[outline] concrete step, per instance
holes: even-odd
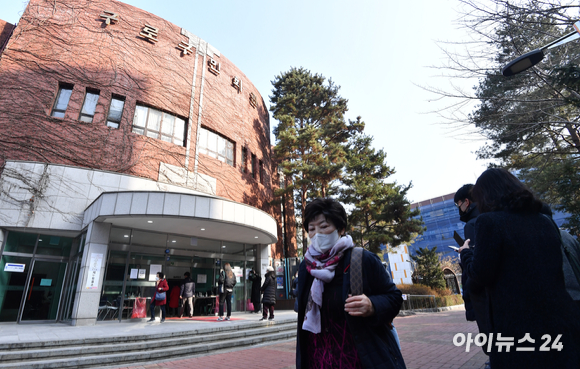
[[[261,322],[233,325],[221,325],[217,327],[163,334],[159,334],[135,337],[122,336],[92,339],[48,342],[41,346],[30,347],[25,343],[10,344],[11,348],[0,351],[0,369],[9,368],[88,368],[130,364],[162,360],[187,356],[205,354],[219,350],[229,349],[291,339],[296,337],[296,319],[291,319],[284,321]]]

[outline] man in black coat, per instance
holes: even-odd
[[[476,204],[473,201],[471,197],[471,190],[474,184],[466,184],[456,191],[454,198],[455,205],[458,209],[461,221],[465,223],[464,230],[464,238],[472,240],[472,243],[475,239],[475,231],[474,233],[476,219],[479,214]],[[467,321],[474,321],[476,320],[469,290],[466,288],[467,282],[467,273],[462,273],[463,298],[465,307]]]
[[[190,273],[185,271],[184,275],[184,279],[182,282],[180,289],[180,299],[183,300],[182,306],[180,310],[180,317],[183,317],[185,306],[186,300],[189,305],[189,317],[193,316],[194,307],[193,302],[193,297],[195,293],[195,284],[190,277]]]
[[[487,327],[485,308],[486,293],[484,288],[475,284],[474,282],[469,280],[463,264],[460,259],[460,265],[462,269],[462,275],[463,297],[466,313],[466,321],[476,321],[480,333],[487,334],[489,331]],[[476,203],[472,200],[471,192],[473,184],[465,184],[455,193],[454,200],[455,205],[458,209],[461,221],[465,223],[464,230],[464,238],[471,240],[470,244],[474,247],[475,235],[475,226],[476,220],[479,214]],[[486,363],[486,369],[490,368],[488,360]],[[482,348],[487,355],[484,345]]]

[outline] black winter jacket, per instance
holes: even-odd
[[[490,331],[493,335],[494,344],[490,353],[490,364],[493,369],[512,368],[580,368],[580,320],[580,310],[565,289],[560,238],[555,228],[547,217],[536,213],[516,213],[503,211],[480,214],[476,223],[476,248],[461,251],[461,258],[469,280],[485,287],[487,294],[485,308]],[[513,339],[514,345],[509,352],[499,352],[494,340],[499,335]],[[548,348],[561,333],[560,341],[563,345],[562,351],[551,349],[547,351],[540,351],[540,347],[547,342],[543,335],[550,335],[551,341]],[[521,346],[534,347],[535,352],[522,352],[514,349]],[[536,342],[517,343],[527,335]]]
[[[268,272],[265,277],[265,280],[261,288],[262,294],[263,292],[262,303],[272,305],[276,305],[276,287],[275,272]]]
[[[476,219],[479,214],[476,203],[472,203],[466,213],[460,216],[460,220],[466,223],[464,227],[464,239],[470,239],[470,245],[473,246],[475,241],[475,225]],[[467,273],[462,272],[461,280],[463,288],[463,297],[465,308],[466,320],[471,321],[476,321],[476,315],[471,298],[472,294],[468,287]],[[475,293],[483,294],[481,287],[479,291],[475,291]],[[481,301],[480,296],[475,296],[476,301]],[[485,333],[486,330],[482,331],[483,326],[479,327],[481,333]],[[460,262],[460,265],[463,270],[463,266]],[[482,324],[478,323],[478,327]]]
[[[255,273],[250,273],[249,275],[249,279],[252,283],[251,294],[251,301],[254,305],[254,308],[256,311],[259,310],[260,299],[261,293],[260,288],[261,278],[259,274]]]
[[[237,282],[236,283],[236,278],[233,274],[233,271],[232,273],[232,277],[227,277],[225,271],[221,271],[220,274],[218,281],[218,285],[224,285],[224,294],[226,291],[226,289],[233,289]]]
[[[345,314],[349,329],[354,339],[358,355],[362,368],[369,369],[377,368],[386,369],[401,369],[406,367],[400,351],[388,325],[398,315],[402,302],[402,293],[398,290],[383,266],[379,258],[374,254],[365,250],[363,254],[362,266],[363,276],[363,293],[371,300],[376,313],[370,317],[355,317]],[[311,333],[302,329],[306,306],[313,278],[306,270],[306,264],[303,260],[299,267],[298,288],[298,327],[296,357],[296,368],[298,369],[306,367],[306,335]],[[350,266],[351,250],[347,250],[339,264],[343,270],[336,269],[336,273],[343,273],[343,302],[350,292]]]

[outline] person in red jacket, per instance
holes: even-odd
[[[178,309],[180,301],[180,286],[174,285],[171,289],[171,291],[169,297],[169,302],[168,304],[170,309],[169,310],[169,314],[172,316],[178,316]]]
[[[148,321],[151,322],[155,321],[155,306],[159,306],[162,314],[161,321],[162,324],[165,320],[166,314],[166,292],[170,289],[162,271],[157,273],[155,288],[155,293],[152,297],[152,300],[150,304],[151,319]]]

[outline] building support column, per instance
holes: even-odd
[[[5,236],[6,231],[2,229],[0,229],[0,251],[4,250],[3,249]]]
[[[86,242],[83,253],[79,279],[80,284],[77,288],[72,315],[72,326],[88,326],[95,325],[97,317],[100,298],[104,282],[107,259],[107,254],[111,224],[107,223],[103,223],[91,222],[87,230]],[[94,265],[91,265],[91,260],[98,260],[99,257],[101,261],[100,269],[97,270],[98,274],[94,281],[90,280],[95,276]],[[92,283],[95,288],[86,287]]]
[[[255,246],[257,247],[256,259],[256,263],[259,269],[262,279],[261,284],[263,284],[265,275],[267,271],[266,269],[270,264],[270,245],[259,244]]]

